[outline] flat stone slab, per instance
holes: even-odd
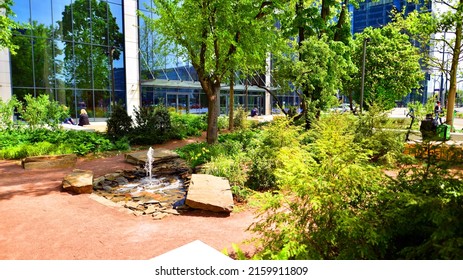
[[[93,192],[93,171],[76,169],[72,172],[64,177],[62,184],[64,190],[76,194],[81,194],[85,193],[89,194]]]
[[[153,149],[153,164],[154,164],[179,158],[178,154],[170,150],[161,148],[157,148]],[[147,151],[139,151],[137,152],[136,152],[125,154],[125,158],[126,162],[136,165],[144,165],[147,161]]]
[[[223,212],[230,213],[233,209],[233,197],[229,183],[227,179],[206,174],[192,174],[192,175],[188,191],[185,204],[191,208],[205,210],[215,212]]]
[[[65,155],[55,155],[37,156],[29,157],[22,159],[21,164],[24,169],[38,169],[59,168],[65,168],[74,167],[76,163],[77,159],[77,155],[73,154],[67,154]]]

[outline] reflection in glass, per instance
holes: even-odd
[[[11,57],[13,93],[21,98],[28,93],[35,95],[39,93],[48,93],[61,103],[69,107],[74,118],[78,116],[78,111],[82,108],[87,108],[91,117],[107,117],[108,105],[111,99],[125,101],[126,95],[125,74],[123,53],[124,49],[123,31],[123,12],[121,0],[30,0],[15,0],[13,8],[19,22],[28,23],[32,20],[30,27],[14,31],[14,41],[20,48],[17,55]],[[114,97],[110,96],[114,87]]]
[[[35,37],[37,38],[33,38],[33,48],[35,80],[35,86],[38,87],[48,88],[52,88],[54,83],[53,58],[53,41],[48,39]]]
[[[16,16],[15,20],[20,23],[29,23],[31,18],[30,11],[30,6],[29,0],[15,0],[12,7],[11,7]]]
[[[50,26],[53,24],[52,19],[53,19],[52,15],[51,0],[43,0],[39,1],[31,1],[30,6],[31,4],[31,11],[32,21],[39,22],[37,23],[43,24],[46,26]]]
[[[23,36],[31,33],[32,32],[29,30],[14,31],[13,41],[15,45],[19,46],[16,56],[11,56],[11,60],[12,82],[13,86],[24,87],[34,87],[33,68],[32,45],[32,38],[28,36]]]

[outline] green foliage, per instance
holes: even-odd
[[[4,102],[0,97],[0,130],[5,129],[12,129],[14,124],[12,119],[15,108],[19,108],[22,104],[17,100],[15,96],[14,95],[11,99],[6,102]]]
[[[4,48],[8,48],[13,55],[15,55],[18,48],[18,46],[13,43],[12,36],[12,30],[19,27],[19,25],[11,19],[15,16],[11,8],[13,4],[13,0],[4,0],[0,2],[0,10],[2,13],[0,16],[0,51]]]
[[[111,115],[107,121],[107,134],[110,138],[115,139],[120,139],[128,136],[132,132],[132,128],[133,120],[128,114],[125,108],[121,104],[116,104],[113,108]]]
[[[377,226],[380,222],[376,214],[369,211],[369,206],[377,203],[375,193],[386,191],[386,179],[380,169],[370,166],[369,161],[371,152],[355,141],[355,119],[346,114],[332,114],[315,123],[314,128],[304,140],[284,146],[278,153],[274,175],[280,190],[267,197],[268,201],[262,208],[268,218],[263,218],[253,226],[252,230],[262,234],[258,238],[262,245],[257,257],[265,259],[364,259],[380,257],[386,242]]]
[[[300,138],[300,129],[291,125],[289,120],[285,119],[276,119],[275,121],[264,127],[258,138],[255,138],[248,152],[250,160],[250,164],[249,168],[247,186],[254,190],[270,190],[276,188],[276,178],[274,172],[277,162],[277,156],[282,148],[294,146]]]
[[[164,105],[158,105],[153,107],[141,107],[135,110],[134,109],[135,118],[134,122],[135,124],[130,138],[132,143],[145,145],[146,144],[151,144],[162,143],[169,139],[172,132],[172,128],[171,123],[170,114],[168,110]]]
[[[360,93],[363,59],[364,43],[367,37],[369,40],[366,44],[366,49],[364,93],[364,100],[367,106],[371,103],[381,104],[384,109],[392,109],[395,105],[395,101],[400,100],[413,90],[419,88],[419,82],[423,80],[423,73],[419,61],[420,58],[419,49],[411,44],[409,36],[399,28],[391,24],[381,28],[366,28],[363,32],[356,35],[354,42],[354,48],[352,48],[352,58],[354,62],[359,70],[352,80],[344,85],[345,92],[354,92],[353,98],[358,103],[360,99]]]
[[[29,156],[53,154],[65,154],[74,153],[80,155],[84,155],[92,152],[97,153],[116,149],[116,146],[108,139],[103,134],[91,132],[68,130],[58,130],[52,131],[48,129],[36,129],[34,130],[26,129],[4,131],[0,136],[0,158],[9,159],[17,159]],[[122,139],[117,142],[117,147],[126,149],[128,144],[126,139]]]
[[[382,211],[384,228],[389,236],[392,245],[388,251],[388,258],[397,259],[463,259],[463,253],[463,212],[461,208],[463,204],[463,181],[444,166],[428,163],[421,166],[413,165],[403,166],[396,180],[390,185],[394,195],[385,196],[382,203],[377,207]]]
[[[174,139],[184,139],[191,136],[200,136],[202,132],[207,129],[207,123],[205,119],[201,115],[189,114],[182,114],[175,112],[171,112],[170,115],[171,116],[172,132],[171,137]]]
[[[355,125],[356,131],[356,135],[355,142],[360,143],[362,147],[370,151],[370,161],[380,164],[387,165],[395,164],[397,159],[401,157],[404,149],[404,145],[405,133],[398,132],[397,130],[387,129],[389,121],[387,113],[382,110],[380,106],[374,104],[369,106],[369,110],[364,113],[363,115],[359,116],[358,121]]]
[[[218,117],[218,129],[221,130],[228,128],[229,118],[230,117],[222,115]],[[207,115],[203,115],[206,117],[207,117]]]
[[[59,102],[50,100],[48,95],[44,94],[36,97],[34,97],[28,93],[24,98],[26,103],[24,108],[21,110],[21,114],[22,118],[26,121],[31,129],[35,129],[40,127],[49,126],[54,129],[58,128],[60,123],[69,115],[68,109],[64,106],[60,105]]]
[[[234,120],[233,118],[234,124],[234,128],[237,129],[247,129],[249,126],[247,119],[247,113],[244,109],[243,107],[237,107],[234,114]]]

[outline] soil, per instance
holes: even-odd
[[[252,246],[242,243],[253,235],[246,230],[254,220],[254,213],[249,209],[236,211],[227,216],[198,210],[191,211],[179,216],[172,215],[160,220],[154,220],[148,216],[134,216],[120,208],[108,206],[92,198],[90,194],[73,195],[61,190],[62,179],[75,168],[93,171],[95,177],[123,169],[134,169],[133,165],[125,162],[123,153],[104,157],[91,157],[79,158],[74,168],[24,170],[18,161],[0,160],[0,259],[9,260],[141,260],[155,257],[198,239],[221,252],[225,247],[230,253],[233,243],[237,244],[247,253],[252,252]],[[205,137],[205,136],[153,146],[172,149],[197,141],[204,141]]]

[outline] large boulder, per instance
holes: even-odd
[[[78,157],[74,154],[68,154],[64,155],[53,155],[37,156],[29,157],[22,159],[21,164],[24,169],[37,169],[60,168],[67,168],[76,166],[75,165]]]
[[[208,174],[192,174],[188,191],[186,198],[186,205],[192,208],[216,212],[221,212],[230,213],[233,209],[233,198],[228,180]]]
[[[161,148],[157,148],[153,149],[153,164],[157,164],[179,158],[178,154],[170,150]],[[136,165],[144,166],[147,161],[147,151],[139,151],[137,152],[129,153],[125,155],[125,158],[126,162]]]
[[[71,193],[78,194],[82,194],[86,193],[88,194],[92,193],[93,189],[93,171],[76,169],[73,172],[65,176],[62,183],[63,189]]]

